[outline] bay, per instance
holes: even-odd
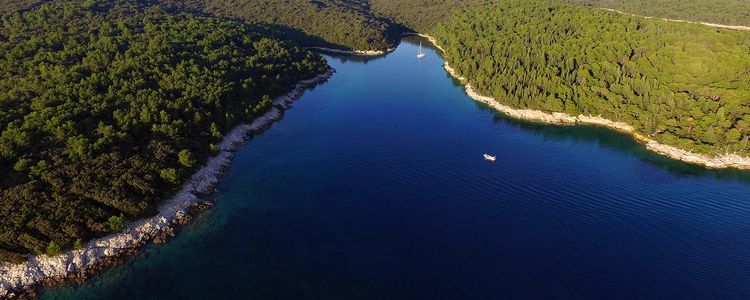
[[[513,120],[472,101],[442,67],[443,59],[425,42],[427,59],[416,59],[418,38],[408,37],[393,53],[377,58],[326,56],[337,73],[327,82],[306,92],[277,124],[242,147],[218,190],[215,208],[201,215],[166,245],[149,245],[141,254],[79,286],[44,289],[41,299],[195,299],[218,298],[292,299],[353,299],[580,298],[750,298],[750,174],[734,170],[709,170],[652,154],[628,137],[603,128],[549,126]],[[482,159],[483,152],[498,156],[494,163]]]

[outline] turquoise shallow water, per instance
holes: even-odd
[[[430,48],[426,60],[416,60],[416,38],[407,38],[395,52],[377,59],[328,57],[330,64],[339,71],[330,81],[307,92],[279,122],[242,148],[218,190],[216,207],[198,218],[167,245],[150,245],[138,256],[78,287],[45,289],[42,299],[166,299],[244,298],[273,299],[372,299],[395,298],[421,299],[480,298],[750,298],[750,174],[737,171],[714,171],[669,160],[648,152],[627,137],[596,127],[554,127],[510,120],[470,100],[442,68],[442,59]],[[485,151],[497,155],[495,164],[482,160]]]

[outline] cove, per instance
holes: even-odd
[[[472,101],[442,67],[443,60],[434,49],[426,48],[427,59],[416,60],[418,38],[408,36],[394,52],[377,58],[326,56],[337,73],[324,84],[307,91],[275,126],[253,139],[238,152],[215,197],[217,206],[200,216],[166,245],[150,245],[139,255],[79,286],[44,289],[42,299],[163,299],[167,298],[382,299],[394,298],[419,299],[528,297],[539,298],[750,298],[750,173],[731,170],[709,170],[660,157],[623,135],[598,127],[560,127],[512,120]],[[495,164],[481,159],[484,152],[498,156]]]

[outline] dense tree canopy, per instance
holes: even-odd
[[[29,9],[44,2],[44,0],[7,0],[5,1],[0,1],[0,16],[2,16]]]
[[[374,17],[370,10],[368,1],[364,0],[236,0],[229,1],[220,0],[205,0],[204,10],[212,15],[232,17],[255,23],[282,25],[282,29],[288,37],[304,45],[321,46],[349,49],[364,50],[386,49],[394,46],[398,40],[398,33],[391,20]]]
[[[372,3],[372,10],[378,14],[388,18],[390,18],[412,30],[425,33],[431,32],[438,23],[447,21],[452,15],[470,8],[499,1],[500,0],[414,0],[410,1],[392,0],[370,0]]]
[[[641,132],[663,142],[701,152],[721,153],[733,150],[747,155],[750,149],[750,32],[719,30],[705,26],[634,17],[555,1],[538,1],[508,0],[501,3],[476,8],[455,16],[435,29],[435,35],[446,50],[446,60],[474,84],[481,93],[491,95],[502,102],[517,107],[598,115],[632,124]]]
[[[614,9],[638,15],[706,22],[735,25],[741,25],[750,26],[750,1],[746,0],[639,0],[635,1],[631,0],[569,0],[574,3],[580,3],[598,7]]]
[[[127,8],[137,7],[142,10],[160,11],[174,14],[187,12],[209,16],[238,19],[247,22],[273,26],[286,37],[306,46],[322,46],[335,48],[364,50],[389,48],[396,44],[403,25],[415,31],[430,32],[438,23],[447,21],[453,14],[475,7],[491,3],[502,3],[502,0],[414,0],[410,1],[392,0],[86,0],[101,6],[119,6],[121,16],[135,11]],[[690,1],[672,0],[565,0],[576,4],[615,9],[638,15],[741,25],[750,25],[750,0],[694,0]],[[20,0],[0,2],[0,16],[35,7],[42,3],[71,1],[67,0]]]
[[[613,9],[636,15],[644,16],[733,25],[741,25],[750,26],[750,1],[746,0],[564,0],[571,3],[595,7]],[[379,14],[392,19],[417,31],[428,32],[432,30],[436,24],[447,21],[453,14],[475,7],[491,3],[502,4],[503,0],[415,0],[411,1],[391,0],[370,0],[374,11]]]
[[[56,252],[82,245],[88,238],[121,229],[126,219],[153,213],[156,203],[170,195],[216,148],[215,144],[230,127],[262,113],[274,96],[284,92],[294,83],[328,68],[320,56],[301,49],[287,38],[307,46],[323,46],[350,49],[382,49],[394,46],[403,27],[435,35],[446,50],[446,59],[481,92],[515,107],[598,115],[632,124],[641,132],[665,143],[708,153],[734,151],[750,156],[750,32],[720,30],[703,26],[627,16],[588,7],[579,3],[619,9],[637,14],[726,23],[748,24],[747,0],[637,0],[412,0],[22,0],[0,2],[0,174],[0,260],[19,260],[25,253]]]
[[[390,19],[376,17],[370,10],[370,3],[366,0],[87,0],[86,2],[102,10],[106,10],[114,17],[131,17],[133,13],[156,12],[175,14],[182,14],[186,13],[225,18],[273,27],[285,37],[305,46],[319,46],[351,50],[375,50],[393,47],[398,41],[400,30]],[[0,16],[35,7],[42,3],[52,3],[67,2],[71,0],[21,0],[0,3]]]
[[[155,14],[111,21],[94,1],[46,4],[33,10],[0,18],[0,174],[0,260],[19,259],[21,254],[54,251],[75,246],[82,240],[114,230],[124,217],[136,217],[153,213],[156,203],[171,194],[212,151],[222,134],[238,123],[252,119],[268,106],[271,98],[285,92],[296,82],[324,71],[328,67],[320,56],[278,39],[268,29],[203,17],[174,17]]]

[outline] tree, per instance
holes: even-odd
[[[160,177],[168,182],[173,184],[177,184],[179,182],[179,178],[177,170],[174,168],[168,168],[160,170]]]
[[[189,150],[185,149],[179,152],[178,156],[178,160],[180,164],[186,167],[191,168],[195,166],[196,162],[196,160],[194,156]]]
[[[73,248],[73,249],[77,250],[78,249],[82,249],[85,245],[85,243],[83,239],[81,238],[77,238],[74,243]]]
[[[121,231],[124,227],[125,223],[125,219],[124,215],[120,214],[119,216],[111,216],[108,220],[107,222],[109,230],[113,232],[117,232]]]
[[[60,245],[58,245],[55,241],[51,241],[47,247],[46,249],[46,253],[51,256],[55,256],[60,254],[62,253],[62,249]]]

